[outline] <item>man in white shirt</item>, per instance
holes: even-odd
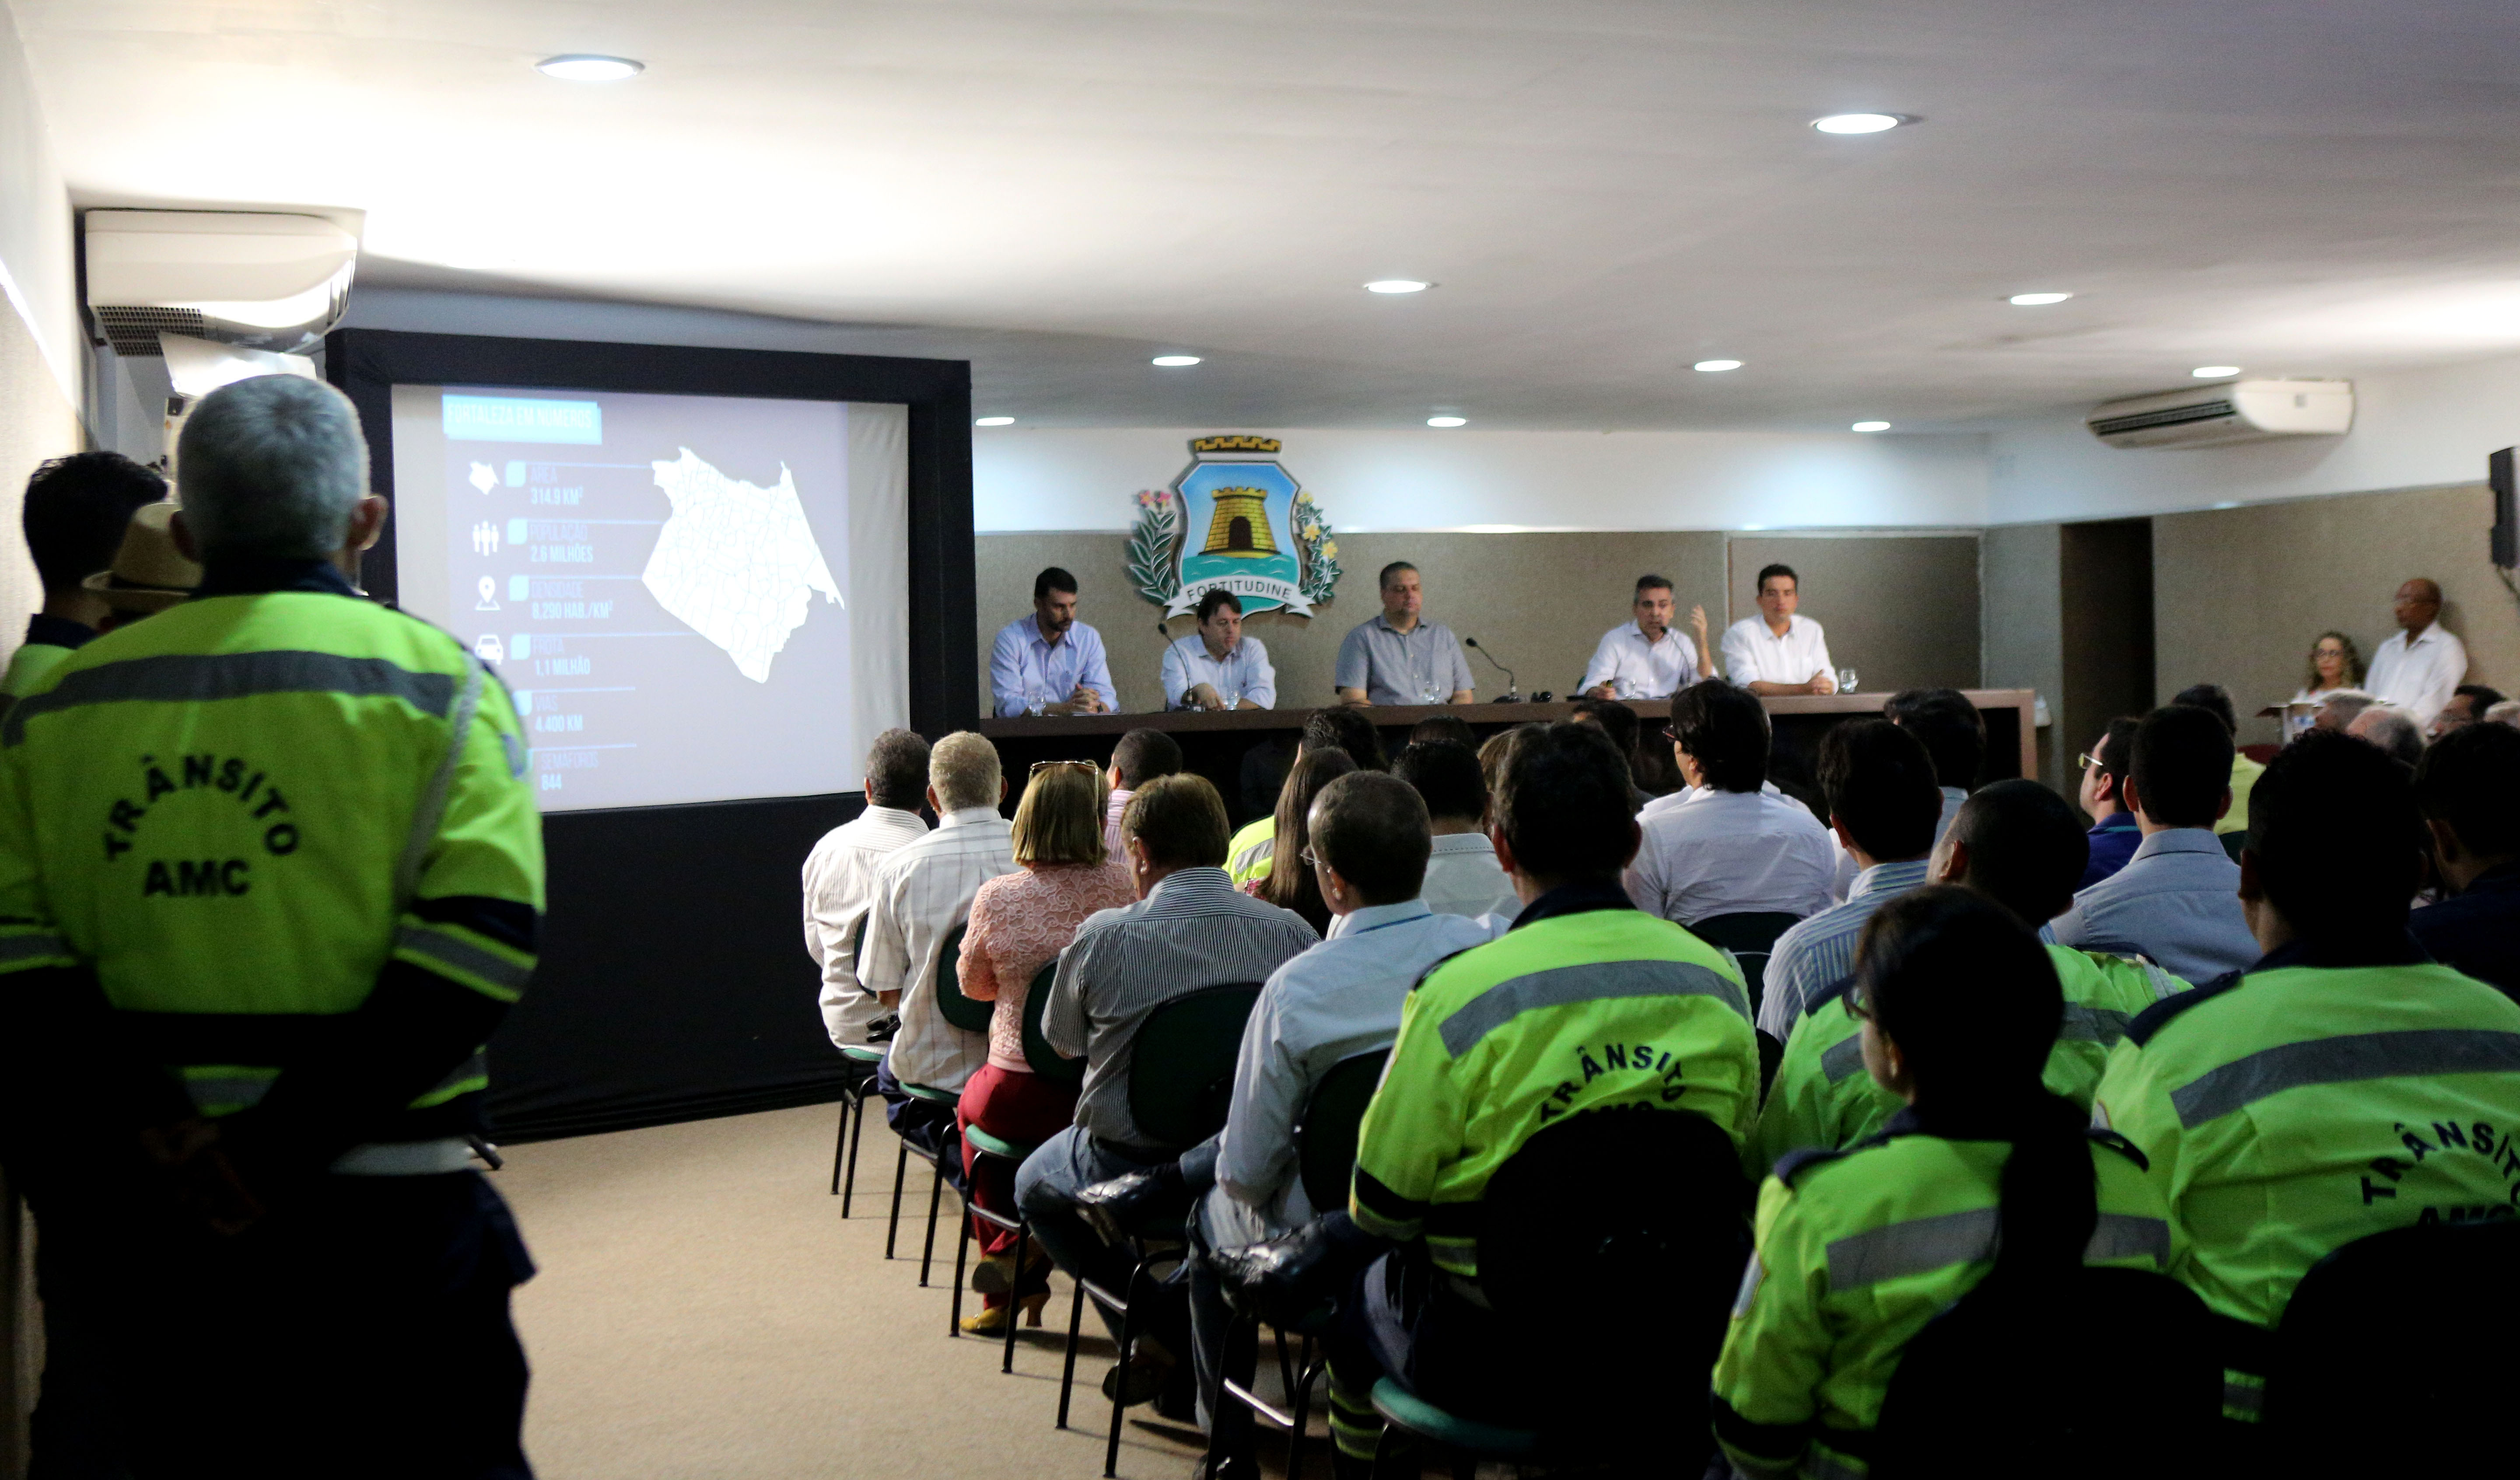
[[[1761,695],[1826,695],[1836,692],[1834,673],[1821,623],[1798,615],[1798,577],[1790,566],[1775,562],[1760,570],[1757,582],[1758,616],[1744,618],[1729,626],[1723,640],[1725,674],[1732,682]]]
[[[2397,589],[2392,611],[2402,630],[2380,645],[2368,668],[2363,688],[2378,699],[2407,711],[2419,728],[2427,726],[2448,702],[2464,676],[2468,660],[2462,642],[2437,624],[2443,598],[2436,581],[2415,577]]]
[[[1222,589],[1211,589],[1202,596],[1197,607],[1198,631],[1168,645],[1161,660],[1161,680],[1167,709],[1267,709],[1275,707],[1275,675],[1264,644],[1242,633],[1242,606],[1238,597]]]
[[[1803,805],[1766,784],[1772,738],[1764,707],[1756,697],[1717,679],[1686,688],[1672,699],[1670,733],[1677,761],[1689,786],[1679,801],[1641,814],[1642,842],[1622,880],[1638,909],[1684,925],[1722,915],[1768,912],[1806,918],[1830,907],[1834,854],[1830,834]]]
[[[940,1154],[940,1167],[960,1176],[954,1105],[911,1098],[900,1087],[903,1083],[956,1093],[987,1059],[987,1035],[948,1023],[937,1005],[937,974],[956,971],[958,963],[945,957],[945,938],[966,921],[979,884],[1014,870],[1011,826],[997,811],[1006,789],[998,754],[986,737],[960,731],[937,741],[930,755],[926,800],[941,821],[938,829],[897,849],[877,869],[874,899],[859,968],[860,985],[898,1012],[900,1024],[876,1080],[895,1133]]]
[[[891,1010],[861,985],[857,973],[863,931],[869,922],[878,867],[889,854],[928,833],[918,812],[928,775],[931,748],[923,738],[898,728],[879,734],[868,756],[864,784],[866,807],[859,817],[829,831],[812,849],[802,871],[804,926],[807,948],[822,978],[820,1006],[833,1044],[843,1051],[842,1073],[851,1084],[872,1073],[898,1021]]]
[[[1434,741],[1407,744],[1393,760],[1391,774],[1415,789],[1430,817],[1432,847],[1418,895],[1433,913],[1476,919],[1496,914],[1508,922],[1520,910],[1518,898],[1497,860],[1492,843],[1484,830],[1488,801],[1483,773],[1474,753],[1456,742]]]
[[[1077,578],[1056,565],[1037,574],[1033,596],[1033,612],[1007,625],[994,636],[990,660],[990,682],[996,717],[1112,713],[1118,700],[1109,675],[1104,647],[1096,629],[1077,620]]]
[[[1583,685],[1584,696],[1609,699],[1668,697],[1716,669],[1707,647],[1708,627],[1703,605],[1693,605],[1689,616],[1694,644],[1671,630],[1675,604],[1672,584],[1666,577],[1650,574],[1639,578],[1632,603],[1633,620],[1603,635],[1587,669]]]

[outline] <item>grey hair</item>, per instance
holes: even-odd
[[[351,513],[368,491],[369,453],[352,403],[333,386],[297,377],[275,375],[236,381],[207,395],[187,419],[177,446],[178,486],[186,520],[205,558],[323,559],[338,552],[347,540]]]
[[[935,742],[929,754],[929,785],[934,788],[939,805],[947,812],[999,804],[1002,796],[1002,763],[991,740],[973,732],[956,732]]]
[[[2364,709],[2348,727],[2347,734],[2374,745],[2410,767],[2421,761],[2424,748],[2423,734],[2410,716],[2401,709],[2375,706]]]

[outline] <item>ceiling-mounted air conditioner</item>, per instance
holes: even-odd
[[[344,310],[358,251],[358,239],[323,217],[292,213],[118,209],[85,211],[82,236],[87,303],[99,334],[124,356],[158,356],[160,331],[258,350],[294,354],[317,346]]]
[[[2093,408],[2085,421],[2092,433],[2109,446],[2120,448],[2196,448],[2307,435],[2339,435],[2351,430],[2355,399],[2350,380],[2243,380],[2111,401]]]

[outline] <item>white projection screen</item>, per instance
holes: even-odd
[[[536,792],[546,812],[816,795],[860,789],[867,746],[880,730],[909,724],[908,411],[899,404],[461,385],[394,384],[390,394],[396,581],[401,606],[458,636],[500,674],[520,707]]]

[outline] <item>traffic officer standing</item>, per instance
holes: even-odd
[[[532,1270],[502,1200],[468,1165],[485,1081],[481,1048],[534,968],[544,868],[520,728],[507,694],[451,636],[361,598],[347,577],[386,515],[366,489],[367,451],[347,398],[313,381],[269,376],[207,396],[181,433],[185,498],[177,537],[207,568],[197,599],[83,646],[0,720],[0,1009],[8,1073],[42,1116],[63,1235],[93,1235],[114,1261],[111,1357],[134,1474],[520,1476],[524,1363],[509,1318],[509,1290]],[[114,1175],[134,1141],[146,1148],[155,1186],[136,1188]]]
[[[2170,999],[2138,1016],[2109,1060],[2094,1102],[2094,1123],[2113,1126],[2142,1152],[2188,1248],[2174,1273],[2229,1322],[2226,1416],[2253,1422],[2263,1404],[2263,1334],[2276,1326],[2300,1278],[2326,1253],[2372,1233],[2418,1223],[2507,1216],[2520,1193],[2512,1148],[2520,1128],[2520,1008],[2497,989],[2432,962],[2407,931],[2410,900],[2421,880],[2425,835],[2407,768],[2374,746],[2341,734],[2310,733],[2280,751],[2255,785],[2239,891],[2263,957],[2252,966]]]

